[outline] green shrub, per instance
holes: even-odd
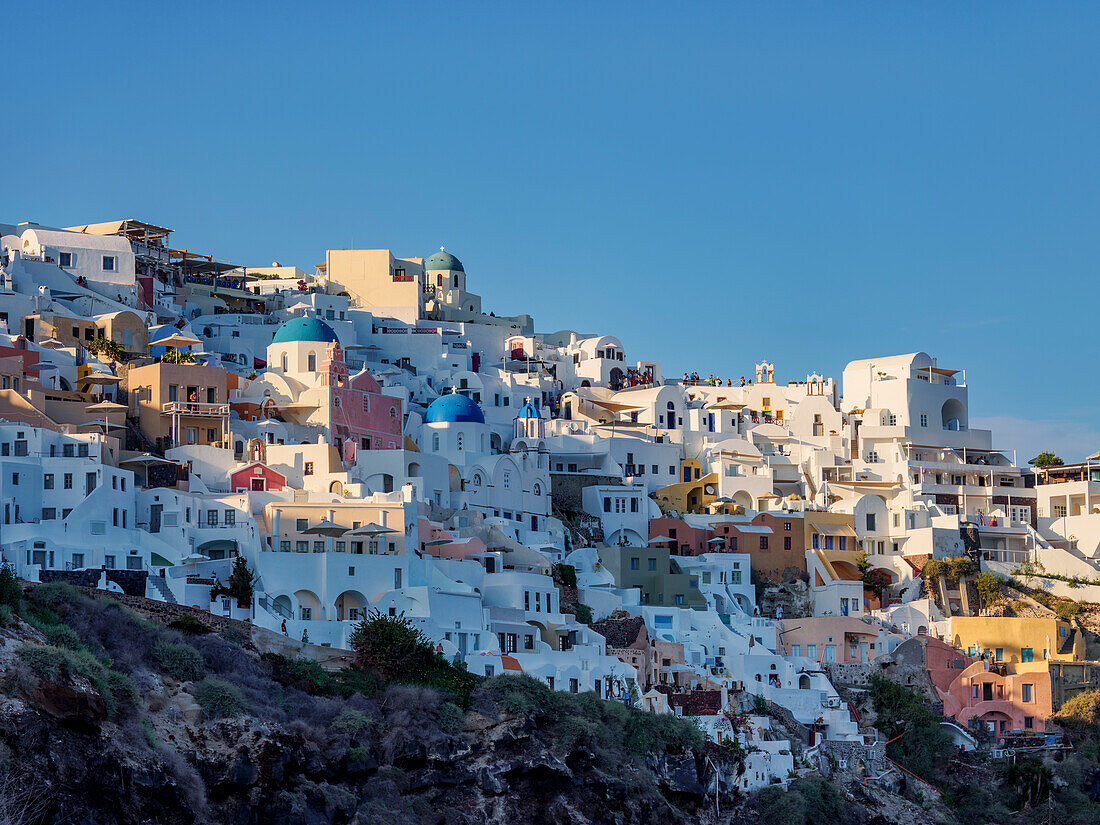
[[[68,660],[63,649],[48,645],[28,644],[18,649],[18,654],[34,672],[50,681],[55,681],[61,678],[67,666]]]
[[[155,749],[159,748],[161,744],[155,733],[152,723],[147,719],[142,719],[142,726],[145,739],[150,748]]]
[[[53,610],[58,607],[77,603],[81,597],[79,590],[71,584],[64,582],[51,582],[44,584],[38,585],[31,589],[28,595],[29,600],[38,605]]]
[[[517,715],[555,715],[559,708],[556,696],[545,683],[526,675],[504,674],[487,679],[481,687],[496,701],[499,706],[509,713]]]
[[[215,718],[233,718],[244,714],[249,708],[240,690],[235,686],[219,679],[208,677],[197,685],[194,695],[196,700],[205,713]]]
[[[43,632],[48,644],[58,647],[66,648],[74,650],[78,650],[83,648],[82,642],[77,634],[69,626],[62,624],[58,624],[46,628]]]
[[[554,566],[558,576],[564,585],[571,587],[577,587],[577,578],[575,566],[564,564],[558,564]]]
[[[837,789],[826,780],[818,776],[811,776],[792,781],[786,791],[777,786],[765,787],[755,796],[754,806],[760,814],[759,821],[771,825],[831,825],[845,820],[845,804]]]
[[[346,754],[349,761],[353,763],[363,764],[369,762],[369,753],[365,747],[359,746],[353,746],[348,749]]]
[[[168,626],[183,633],[190,635],[203,635],[211,632],[210,628],[193,615],[186,614],[170,622]]]
[[[437,721],[441,730],[448,734],[457,734],[462,730],[465,720],[465,715],[464,711],[452,702],[444,702],[438,710]]]
[[[1066,600],[1060,602],[1057,606],[1056,611],[1057,615],[1064,621],[1069,621],[1079,613],[1080,609],[1080,603],[1070,600]]]
[[[918,776],[933,782],[940,780],[951,751],[951,739],[940,724],[940,718],[927,707],[921,697],[908,688],[877,674],[871,676],[871,693],[873,705],[877,717],[876,726],[888,740],[899,738],[887,747],[887,755]]]
[[[353,738],[357,737],[373,725],[373,720],[363,712],[350,708],[344,708],[329,726],[333,731],[347,735]]]
[[[162,670],[177,679],[183,681],[192,681],[202,678],[205,672],[204,662],[200,653],[188,645],[164,641],[153,644],[152,653],[153,657]]]
[[[17,622],[17,616],[11,606],[7,604],[0,604],[0,627],[9,627],[14,626]]]
[[[578,622],[589,626],[593,620],[593,616],[592,609],[587,605],[579,603],[575,605],[574,612],[575,617]]]
[[[113,718],[127,714],[141,704],[140,694],[133,682],[126,674],[115,670],[105,670],[105,685],[96,680],[97,688],[107,703],[109,715]]]
[[[627,726],[627,747],[636,753],[646,755],[655,752],[684,752],[703,748],[705,740],[701,730],[690,718],[677,717],[671,714],[657,714],[635,710],[632,714]]]
[[[0,604],[8,606],[12,609],[18,611],[22,598],[22,590],[17,577],[15,569],[11,562],[5,560],[0,566]]]

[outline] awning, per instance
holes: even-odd
[[[822,535],[837,536],[858,537],[853,527],[845,523],[826,523],[810,520],[810,527]]]

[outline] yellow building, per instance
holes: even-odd
[[[1085,658],[1085,645],[1083,635],[1068,622],[1053,618],[987,617],[952,617],[950,623],[948,642],[968,655],[977,656],[986,653],[990,661],[1004,664],[1014,671],[1044,670],[1048,661],[1077,661]]]
[[[696,459],[686,459],[680,462],[680,482],[659,488],[654,492],[654,497],[663,512],[692,513],[704,513],[715,500],[718,494],[718,477],[715,472],[703,476],[701,463]]]
[[[328,281],[328,291],[349,296],[358,304],[379,314],[383,312],[407,323],[415,323],[418,319],[423,301],[424,283],[424,267],[422,258],[397,259],[389,250],[345,250],[327,250],[324,270]]]

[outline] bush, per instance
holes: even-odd
[[[232,598],[236,600],[238,607],[249,607],[253,600],[256,574],[248,568],[247,563],[243,556],[237,556],[234,561],[231,573],[226,584],[219,582],[211,588],[210,594],[212,599],[224,596]]]
[[[0,627],[9,627],[14,626],[17,622],[17,616],[11,606],[7,604],[0,604]]]
[[[1002,600],[1004,583],[1002,579],[994,573],[988,572],[983,572],[974,577],[974,583],[980,597],[987,608],[991,607]]]
[[[373,726],[373,720],[363,712],[352,708],[345,708],[333,721],[329,727],[334,731],[355,738]]]
[[[0,605],[5,605],[17,611],[20,605],[22,597],[22,590],[19,584],[15,569],[11,562],[5,560],[0,566]]]
[[[846,820],[844,801],[835,787],[822,777],[812,776],[792,781],[787,790],[774,786],[762,789],[755,797],[754,806],[759,811],[759,821],[774,825],[832,825]]]
[[[190,635],[202,635],[212,632],[209,628],[197,618],[191,614],[186,614],[170,622],[168,626],[183,633]]]
[[[502,674],[486,680],[482,685],[482,691],[492,697],[501,708],[514,715],[555,715],[558,709],[557,698],[545,683],[525,675]]]
[[[458,733],[462,730],[465,720],[465,715],[464,711],[452,702],[445,702],[439,707],[437,720],[440,728],[443,732],[453,735]]]
[[[68,659],[62,649],[49,645],[28,644],[18,649],[18,654],[35,673],[51,681],[57,681],[66,670]]]
[[[66,625],[58,624],[46,628],[43,632],[49,645],[76,650],[82,649],[83,647],[81,640],[74,630]]]
[[[180,681],[194,681],[202,678],[205,673],[203,658],[200,653],[188,645],[164,641],[153,644],[152,651],[153,657],[162,670]]]
[[[557,564],[554,568],[563,584],[570,587],[577,587],[577,578],[575,566],[564,564]]]
[[[30,601],[37,605],[53,610],[61,606],[75,604],[81,599],[81,595],[77,588],[67,582],[53,582],[39,585],[30,590],[28,597]]]
[[[197,685],[194,695],[196,700],[205,713],[214,718],[233,718],[244,714],[248,709],[247,705],[241,692],[237,687],[227,682],[211,677],[207,677]]]
[[[1064,621],[1069,621],[1075,617],[1080,611],[1080,603],[1069,600],[1065,600],[1058,604],[1056,610],[1057,615]]]
[[[940,717],[933,713],[913,691],[877,674],[871,676],[871,691],[873,706],[877,717],[876,726],[888,740],[905,735],[888,746],[887,755],[917,775],[929,781],[937,781],[942,775],[942,770],[951,752],[951,739],[940,724]]]
[[[588,625],[591,625],[593,618],[593,614],[591,608],[587,605],[579,603],[575,605],[574,612],[575,619],[580,623]]]

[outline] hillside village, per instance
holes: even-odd
[[[655,353],[629,353],[610,331],[537,331],[534,316],[501,314],[450,250],[403,258],[388,250],[331,249],[310,269],[225,262],[165,227],[128,219],[60,228],[30,223],[0,225],[0,549],[24,583],[66,583],[236,620],[322,664],[343,656],[360,621],[375,614],[409,619],[446,659],[479,678],[524,673],[556,692],[594,695],[645,711],[693,718],[711,743],[735,742],[747,752],[738,785],[745,792],[788,783],[807,770],[848,771],[885,788],[908,772],[891,758],[868,705],[870,686],[880,675],[922,692],[954,747],[999,758],[1068,747],[1047,724],[1066,702],[1100,686],[1099,623],[1089,604],[1100,602],[1100,465],[1018,455],[988,430],[971,428],[965,367],[919,352],[852,360],[839,377],[788,375],[765,357],[734,376],[666,375]]]

